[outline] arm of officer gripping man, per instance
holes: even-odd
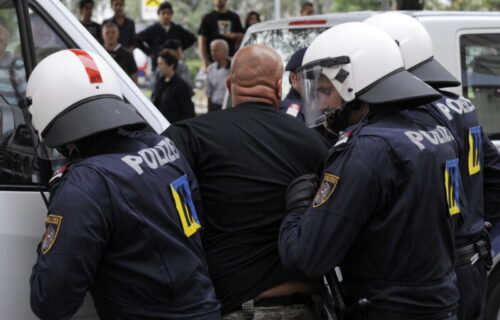
[[[500,197],[498,196],[500,193],[500,154],[489,138],[483,134],[483,144],[484,166],[484,172],[483,176],[484,182],[484,209],[485,219],[493,224],[495,224],[500,218]]]
[[[319,179],[316,174],[307,174],[298,177],[291,182],[286,190],[285,209],[287,213],[296,212],[303,213],[309,206],[315,195],[319,185]]]
[[[351,151],[332,155],[336,159],[327,168],[313,202],[304,213],[294,212],[290,214],[282,221],[279,237],[279,251],[282,263],[297,278],[321,278],[325,273],[341,263],[348,250],[357,237],[363,226],[377,208],[381,206],[381,199],[387,198],[383,195],[384,189],[378,175],[381,170],[376,170],[377,166],[389,170],[391,162],[388,158],[388,153],[375,149],[375,142],[367,138],[365,144],[358,143],[358,147]]]
[[[78,171],[69,172],[66,180],[61,181],[56,190],[51,189],[52,194],[47,221],[47,230],[41,243],[39,255],[30,279],[31,291],[31,307],[34,313],[43,320],[48,319],[69,319],[79,309],[95,275],[102,250],[110,235],[111,223],[108,215],[111,211],[110,198],[109,194],[102,179],[96,178],[97,174],[90,169],[82,170],[80,166]]]

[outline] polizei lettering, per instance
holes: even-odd
[[[417,131],[406,131],[405,134],[420,150],[424,150],[425,146],[422,142],[425,140],[435,145],[447,143],[454,140],[453,136],[447,128],[440,126],[436,126],[436,129],[428,131],[419,130]]]
[[[169,139],[165,138],[154,147],[140,150],[137,155],[129,155],[122,158],[121,160],[138,173],[139,175],[143,173],[143,170],[141,166],[147,165],[150,169],[156,169],[170,162],[174,161],[180,157],[179,153],[173,142]]]
[[[475,106],[466,98],[461,97],[457,99],[446,98],[445,103],[436,103],[436,105],[443,115],[449,120],[453,119],[452,113],[461,114],[465,114],[471,112],[475,110]]]

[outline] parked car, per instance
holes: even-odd
[[[0,54],[4,53],[2,48],[5,43],[6,58],[8,62],[0,61],[0,76],[3,81],[0,86],[0,254],[0,318],[25,320],[36,319],[29,306],[29,277],[36,258],[36,247],[42,238],[47,209],[41,194],[46,194],[46,189],[40,181],[41,176],[50,175],[50,169],[37,166],[36,156],[31,137],[18,103],[24,95],[27,79],[36,64],[46,56],[58,50],[69,48],[79,48],[97,53],[110,65],[118,77],[125,99],[133,105],[154,131],[163,132],[168,126],[168,122],[100,45],[81,24],[62,4],[60,0],[1,0],[0,5],[1,37],[8,35],[0,47]],[[88,297],[74,319],[90,320],[98,319],[93,305]],[[61,91],[68,89],[60,87]]]
[[[448,89],[471,100],[476,107],[480,122],[484,130],[500,150],[500,12],[459,12],[419,11],[405,13],[416,18],[426,27],[430,34],[434,44],[435,58],[462,82],[462,86]],[[290,57],[297,49],[308,46],[316,36],[332,26],[347,22],[362,21],[378,12],[353,12],[292,18],[265,22],[254,25],[248,29],[242,42],[242,46],[257,43],[273,47],[280,55],[285,64]],[[500,223],[493,228],[491,233],[494,264],[489,274],[489,281],[487,293],[487,320],[500,318]],[[290,87],[287,71],[283,76],[283,96],[287,93]],[[342,43],[331,43],[333,47]],[[226,101],[225,106],[229,105],[230,98]]]

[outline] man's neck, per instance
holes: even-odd
[[[221,61],[217,61],[218,65],[223,68],[226,68],[228,64],[228,62],[227,58]]]
[[[118,45],[117,41],[116,43],[110,43],[108,44],[104,43],[104,48],[108,51],[114,51]]]
[[[89,24],[91,23],[91,19],[90,17],[88,18],[82,18],[81,22],[85,24]]]
[[[118,15],[116,15],[116,13],[114,18],[117,23],[122,24],[125,20],[125,15],[122,14]]]
[[[221,13],[225,13],[229,10],[225,7],[220,9],[216,7],[214,10],[217,12]]]

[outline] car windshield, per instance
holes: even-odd
[[[282,29],[272,30],[267,30],[255,32],[249,35],[244,45],[257,44],[261,44],[266,45],[276,50],[282,58],[284,66],[288,62],[292,54],[297,50],[301,48],[306,47],[320,34],[324,31],[328,29],[328,27],[311,27],[307,28]],[[288,80],[288,72],[284,72],[283,79],[283,96],[286,96],[290,88],[290,84]]]

